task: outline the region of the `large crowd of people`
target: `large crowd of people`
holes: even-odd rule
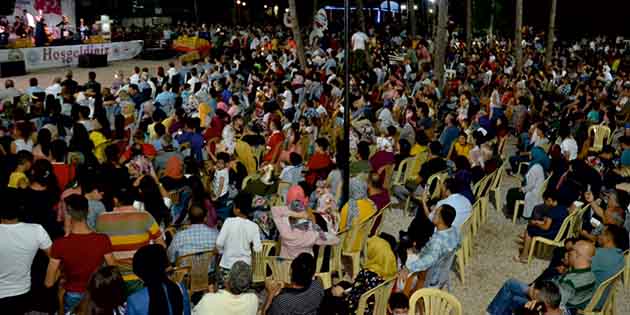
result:
[[[523,184],[508,191],[504,209],[507,225],[517,210],[518,224],[527,224],[522,235],[515,235],[522,249],[515,248],[514,262],[526,261],[530,242],[536,235],[554,239],[567,215],[589,204],[581,232],[556,251],[550,265],[533,283],[509,279],[486,308],[490,315],[505,315],[525,310],[534,314],[574,314],[589,303],[597,286],[623,268],[623,252],[629,249],[628,177],[630,173],[630,80],[625,61],[630,51],[624,42],[603,38],[556,44],[552,61],[544,61],[544,43],[526,31],[523,68],[516,68],[511,42],[500,38],[476,39],[470,48],[454,35],[449,40],[445,82],[432,71],[433,43],[387,24],[351,33],[351,82],[343,86],[343,33],[330,31],[306,43],[306,63],[300,66],[293,35],[284,27],[177,27],[182,32],[205,30],[213,45],[207,58],[194,62],[172,62],[156,69],[138,68],[116,74],[111,85],[99,84],[99,75],[91,71],[88,82],[76,82],[70,70],[46,86],[33,77],[23,92],[8,78],[0,90],[2,105],[0,148],[2,197],[0,236],[0,310],[19,315],[31,310],[56,312],[57,290],[62,288],[64,314],[354,314],[362,294],[393,277],[398,277],[387,310],[392,314],[406,314],[409,305],[405,290],[408,274],[425,274],[413,286],[447,288],[454,252],[463,244],[460,231],[476,200],[473,185],[505,164],[511,173],[504,176],[523,176]],[[313,249],[339,244],[339,232],[359,225],[390,204],[404,205],[409,196],[410,227],[396,236],[364,230],[354,244],[343,244],[352,251],[361,251],[362,240],[368,238],[360,269],[338,276],[330,289],[314,278],[318,254],[329,260],[331,253]],[[221,256],[210,265],[207,294],[190,298],[185,285],[173,282],[169,274],[180,256],[212,250]],[[275,255],[291,262],[290,283],[266,282],[266,294],[252,294],[253,254],[261,251],[264,240],[279,241],[280,249]],[[411,170],[408,182],[392,183],[392,174],[405,160],[425,155]],[[350,147],[343,147],[343,117],[346,110],[351,113]],[[452,175],[435,187],[427,186],[429,177],[442,171]],[[348,166],[351,178],[347,201],[342,197],[343,173]],[[589,129],[595,125],[611,131],[603,140]],[[343,100],[344,89],[349,89],[350,100]],[[519,212],[517,200],[523,200],[524,209]]]

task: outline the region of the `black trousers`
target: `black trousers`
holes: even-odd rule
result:
[[[2,314],[13,315],[22,315],[29,310],[29,293],[25,293],[20,295],[2,298],[0,298],[0,309]]]

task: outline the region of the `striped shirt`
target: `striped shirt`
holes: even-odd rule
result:
[[[565,305],[569,308],[574,308],[583,309],[590,301],[596,289],[596,280],[595,276],[591,270],[591,268],[586,268],[582,269],[573,269],[568,272],[557,279],[557,284],[560,288],[562,299],[562,305]]]
[[[96,221],[96,231],[108,235],[112,244],[113,255],[118,261],[124,264],[131,264],[133,256],[138,249],[150,243],[151,241],[161,237],[161,232],[156,222],[149,212],[142,212],[130,206],[115,208],[113,212],[108,212],[100,214]],[[128,273],[123,270],[123,278],[126,280],[133,280],[133,275]]]

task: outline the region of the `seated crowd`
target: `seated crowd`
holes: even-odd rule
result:
[[[512,174],[524,182],[507,192],[506,202],[494,195],[505,216],[527,226],[517,240],[515,263],[525,262],[536,238],[558,239],[566,245],[555,250],[549,267],[533,282],[508,279],[486,309],[490,315],[575,313],[589,304],[597,287],[623,269],[629,234],[628,179],[630,172],[630,77],[622,71],[597,64],[614,57],[613,50],[598,50],[579,60],[563,46],[556,48],[564,63],[543,64],[541,52],[528,45],[524,69],[517,71],[505,52],[510,50],[506,40],[465,51],[458,45],[449,48],[448,58],[462,63],[442,89],[429,64],[428,42],[380,30],[354,38],[349,107],[343,108],[343,83],[338,76],[339,33],[330,33],[307,47],[307,64],[300,66],[293,49],[294,40],[269,28],[225,29],[244,40],[227,41],[211,50],[211,57],[193,64],[173,62],[154,71],[136,67],[128,77],[117,73],[110,87],[100,84],[94,71],[83,85],[74,80],[71,71],[44,90],[34,78],[23,93],[8,79],[0,93],[3,106],[0,145],[3,203],[0,213],[0,310],[16,315],[31,311],[96,314],[355,314],[364,292],[394,282],[388,305],[388,314],[407,314],[410,295],[421,288],[450,289],[450,271],[482,193],[473,187],[495,173],[499,183]],[[210,264],[205,294],[189,294],[190,286],[172,280],[183,256],[210,251],[216,256]],[[255,258],[269,241],[275,244],[274,258],[290,264],[289,282],[266,280],[264,293],[254,284]],[[332,271],[335,247],[363,256],[357,269],[346,259],[328,289],[318,273]],[[387,216],[412,215],[410,226],[395,236],[379,231]],[[350,147],[343,147],[343,111],[351,111]],[[404,52],[403,64],[388,64],[387,51]],[[350,171],[349,194],[344,200],[343,181],[346,166]],[[581,226],[563,228],[579,212]],[[369,299],[366,313],[373,314],[375,303]],[[63,305],[57,305],[57,292],[63,292]],[[346,235],[359,229],[352,243]],[[598,129],[609,130],[602,140]],[[402,213],[384,210],[404,207]],[[276,46],[264,44],[271,36]],[[357,228],[373,221],[369,229]]]

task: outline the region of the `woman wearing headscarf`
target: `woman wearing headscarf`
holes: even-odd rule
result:
[[[377,145],[377,151],[370,159],[370,164],[373,170],[380,174],[381,176],[382,168],[388,165],[393,165],[395,162],[395,157],[393,147],[393,143],[389,137],[378,137],[376,145]]]
[[[389,243],[381,237],[373,237],[368,239],[367,244],[367,254],[366,261],[363,267],[357,275],[353,283],[343,282],[326,291],[326,295],[320,307],[320,314],[334,314],[339,315],[354,314],[358,306],[360,297],[366,292],[376,287],[385,281],[395,276],[397,272],[397,259]],[[367,314],[373,314],[373,304],[368,306]]]
[[[300,186],[296,185],[288,189],[286,200],[286,206],[271,207],[273,220],[280,235],[281,249],[280,256],[285,258],[292,259],[303,253],[313,254],[313,245],[332,245],[336,244],[340,241],[335,234],[330,232],[325,232],[315,223],[314,219],[306,210],[308,201],[303,190]]]
[[[133,271],[144,283],[144,288],[128,297],[127,302],[126,315],[191,315],[191,307],[188,295],[184,286],[176,284],[169,279],[166,270],[169,264],[166,252],[163,246],[155,244],[142,247],[135,254],[133,258]]]
[[[545,180],[545,172],[550,166],[550,160],[543,149],[540,147],[534,147],[531,151],[531,155],[532,159],[529,163],[529,168],[525,176],[525,182],[522,188],[513,188],[508,191],[506,204],[507,208],[506,215],[511,216],[515,204],[517,200],[524,199],[524,208],[522,216],[526,218],[530,218],[535,206],[543,202],[542,195],[540,191]]]
[[[357,178],[352,178],[350,181],[350,188],[349,197],[350,199],[342,209],[340,215],[340,230],[343,231],[351,228],[353,225],[360,224],[369,219],[373,214],[377,212],[377,208],[375,204],[368,196],[368,186],[366,182]],[[368,237],[368,235],[359,235],[354,244],[350,244],[351,248],[347,249],[350,251],[359,251],[363,239]]]

